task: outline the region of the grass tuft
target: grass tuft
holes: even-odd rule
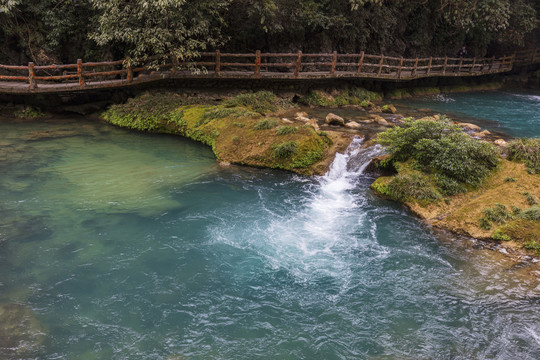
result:
[[[276,134],[279,135],[284,135],[296,133],[298,130],[298,128],[294,126],[278,126],[276,129]]]
[[[269,118],[265,118],[260,120],[254,125],[254,129],[257,130],[264,130],[271,129],[277,126],[278,122],[278,120],[277,119]]]
[[[510,141],[506,149],[508,155],[508,159],[514,161],[521,161],[525,163],[530,174],[540,174],[540,138],[520,138]]]
[[[428,177],[420,173],[412,173],[410,174],[399,174],[391,179],[387,186],[388,195],[393,199],[403,202],[408,201],[412,199],[430,202],[438,201],[441,197],[441,196],[434,188],[430,182]]]
[[[486,230],[491,229],[493,223],[501,224],[505,222],[514,218],[513,214],[507,210],[505,205],[498,203],[493,207],[487,207],[483,209],[483,216],[480,220],[480,227]]]
[[[275,157],[280,158],[287,158],[297,153],[298,149],[298,144],[294,141],[289,141],[291,142],[286,142],[279,144],[273,146],[273,152]]]
[[[529,192],[525,192],[521,194],[524,195],[529,205],[534,205],[538,204],[538,202],[536,198],[531,194]]]
[[[535,205],[528,209],[520,211],[518,215],[518,217],[526,220],[535,221],[540,221],[540,205]]]

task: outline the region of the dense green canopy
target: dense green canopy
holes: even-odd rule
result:
[[[270,0],[6,0],[0,0],[0,33],[5,50],[0,55],[0,63],[23,63],[30,60],[39,64],[51,62],[72,62],[79,57],[88,60],[116,59],[128,56],[137,59],[175,54],[181,58],[191,58],[200,51],[218,49],[233,51],[295,51],[314,52],[325,51],[382,53],[392,55],[414,56],[423,55],[454,55],[462,44],[468,45],[469,53],[480,56],[538,45],[538,17],[540,2],[532,0]]]

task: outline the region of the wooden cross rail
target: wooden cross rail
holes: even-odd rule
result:
[[[310,79],[335,77],[407,80],[426,77],[455,76],[473,76],[510,71],[515,64],[523,65],[540,63],[540,50],[532,49],[496,58],[454,58],[448,57],[408,58],[366,54],[362,52],[358,54],[318,53],[305,54],[300,51],[296,53],[263,53],[259,52],[238,54],[234,53],[208,52],[200,53],[199,59],[189,62],[181,62],[176,58],[171,58],[169,62],[155,66],[143,65],[134,67],[129,59],[105,62],[84,62],[79,58],[75,64],[48,65],[40,66],[30,63],[26,66],[0,65],[0,91],[4,93],[53,92],[125,86],[166,78],[298,78]]]

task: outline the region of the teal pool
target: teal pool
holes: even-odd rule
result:
[[[536,359],[540,357],[540,285],[527,274],[527,264],[517,265],[497,252],[471,249],[470,240],[433,232],[399,206],[373,196],[368,187],[374,179],[362,171],[371,157],[381,152],[379,148],[363,149],[358,138],[345,155],[338,155],[329,174],[311,179],[283,172],[239,167],[219,167],[208,147],[177,137],[132,132],[81,119],[57,119],[45,122],[0,120],[0,335],[21,333],[17,347],[9,347],[0,338],[0,359],[431,359]],[[25,318],[8,316],[11,303],[24,310]]]

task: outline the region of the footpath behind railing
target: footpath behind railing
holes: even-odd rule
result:
[[[145,65],[132,67],[130,59],[107,62],[84,62],[80,59],[74,64],[37,66],[31,62],[26,66],[0,65],[0,89],[16,92],[32,92],[40,88],[50,91],[58,91],[91,88],[123,86],[169,77],[232,78],[321,78],[344,77],[408,80],[416,78],[439,76],[473,76],[510,71],[514,65],[534,64],[540,62],[540,51],[535,49],[515,53],[508,56],[485,58],[458,58],[444,57],[408,58],[366,54],[362,51],[358,54],[319,53],[315,54],[291,53],[263,53],[259,52],[242,54],[214,52],[201,53],[198,61],[180,62],[175,58],[171,58],[169,63],[153,66]]]

